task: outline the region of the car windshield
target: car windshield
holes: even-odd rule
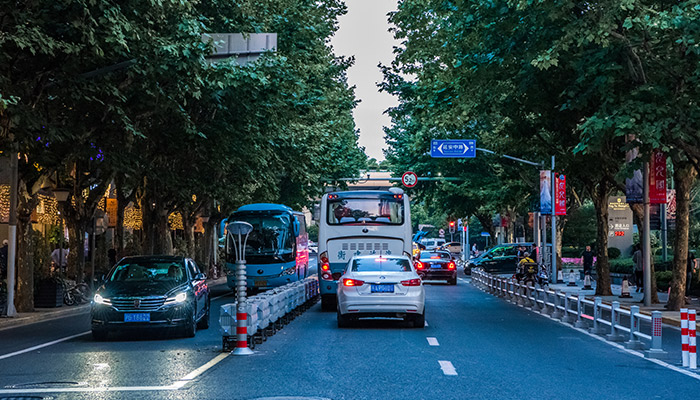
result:
[[[108,279],[111,282],[160,282],[183,283],[187,281],[186,271],[182,262],[162,261],[141,261],[139,262],[129,262],[118,265]]]
[[[438,259],[451,259],[451,258],[450,254],[443,252],[421,252],[420,258],[421,260]]]
[[[362,258],[353,260],[353,262],[351,270],[357,272],[371,272],[375,271],[388,272],[406,272],[411,271],[410,261],[408,259],[398,258],[389,258],[377,257],[375,258]]]
[[[373,198],[369,199],[359,198],[342,198],[328,201],[328,224],[333,225],[367,223],[378,224],[399,225],[403,224],[404,218],[404,208],[402,199],[386,198]]]

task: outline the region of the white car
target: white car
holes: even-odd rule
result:
[[[338,282],[337,297],[338,301],[337,312],[338,327],[347,327],[351,322],[360,318],[373,317],[402,318],[413,323],[415,328],[423,328],[425,324],[425,293],[421,278],[417,273],[411,260],[407,256],[383,255],[363,255],[351,258]]]

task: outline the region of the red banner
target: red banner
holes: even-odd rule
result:
[[[556,192],[555,199],[555,215],[566,215],[566,176],[562,174],[557,175],[555,174],[555,186]]]
[[[653,151],[650,164],[649,183],[649,199],[651,204],[662,204],[667,202],[667,189],[666,184],[667,168],[666,157],[663,151],[657,149]]]

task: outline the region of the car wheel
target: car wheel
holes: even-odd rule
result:
[[[450,279],[449,278],[448,283],[450,285],[456,285],[457,283],[457,278],[455,277]]]
[[[208,300],[207,303],[207,307],[205,315],[201,318],[198,324],[198,329],[208,329],[210,324],[210,300]]]
[[[92,329],[92,336],[95,341],[105,341],[108,337],[109,332],[105,329]]]
[[[337,303],[333,295],[325,295],[321,296],[321,307],[322,311],[331,311],[336,307]]]
[[[185,324],[184,331],[184,336],[190,338],[195,336],[197,328],[196,315],[194,310],[193,309],[191,318],[188,318],[188,320]]]
[[[413,327],[416,328],[424,328],[425,324],[425,311],[424,309],[424,313],[419,315],[415,317],[414,318],[412,322],[413,322]]]
[[[346,328],[350,327],[350,318],[341,314],[339,310],[337,312],[337,322],[338,328]]]

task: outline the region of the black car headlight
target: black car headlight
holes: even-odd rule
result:
[[[184,303],[187,300],[188,296],[187,292],[182,292],[172,296],[168,297],[165,302],[164,305],[171,305]]]
[[[111,300],[105,298],[98,293],[99,294],[95,294],[93,298],[93,302],[96,304],[107,305],[111,306],[112,304]]]

